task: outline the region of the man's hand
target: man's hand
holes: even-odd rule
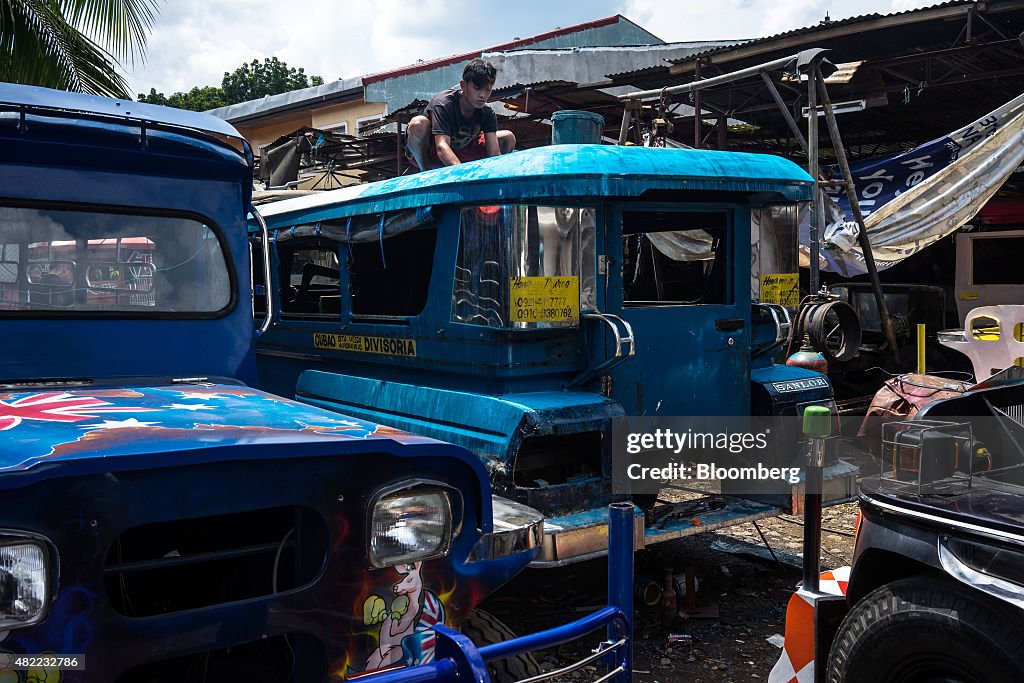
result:
[[[460,164],[461,162],[452,149],[450,145],[450,136],[446,135],[434,135],[435,148],[438,157],[446,167]]]

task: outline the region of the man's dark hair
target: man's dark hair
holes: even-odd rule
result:
[[[484,88],[493,85],[496,79],[496,68],[489,62],[479,59],[472,59],[466,66],[463,72],[462,79],[467,82],[471,83],[478,88]]]

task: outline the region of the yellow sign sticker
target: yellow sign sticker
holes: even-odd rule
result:
[[[782,273],[780,274],[761,274],[760,301],[764,303],[769,303],[789,307],[799,306],[799,273]]]
[[[333,350],[358,352],[413,357],[417,356],[415,339],[408,339],[347,335],[328,333],[313,333],[313,343],[316,348]]]
[[[579,278],[575,276],[526,276],[510,278],[510,306],[509,317],[511,322],[577,322],[579,318]]]

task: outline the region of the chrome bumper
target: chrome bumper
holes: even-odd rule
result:
[[[474,562],[504,557],[532,550],[541,546],[544,535],[544,519],[541,513],[527,506],[495,495],[492,499],[493,521],[493,531],[481,537],[470,556],[469,561]]]
[[[540,553],[529,566],[536,568],[543,568],[561,566],[600,557],[607,553],[609,538],[608,516],[606,510],[592,510],[545,520],[543,542]],[[633,540],[634,550],[643,549],[646,544],[643,513],[637,508],[634,513],[634,529]]]

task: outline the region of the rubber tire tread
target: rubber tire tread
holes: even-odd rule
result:
[[[461,632],[468,637],[478,646],[505,641],[516,637],[515,633],[503,622],[490,613],[480,609],[474,609],[462,624]],[[542,669],[531,653],[526,653],[488,663],[490,679],[496,683],[512,683],[540,674]]]
[[[826,680],[830,683],[898,683],[895,670],[901,654],[931,650],[959,660],[965,655],[973,660],[972,673],[986,683],[1019,683],[1024,680],[1024,618],[1011,606],[944,576],[928,574],[900,580],[879,587],[856,604],[841,623],[829,655]]]

